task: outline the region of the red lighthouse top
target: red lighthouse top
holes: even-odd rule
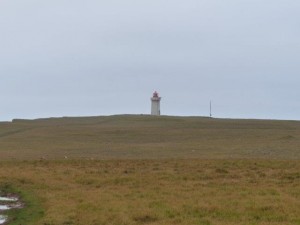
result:
[[[153,98],[159,98],[159,95],[157,91],[156,90],[153,94]]]

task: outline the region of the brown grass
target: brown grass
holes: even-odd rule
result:
[[[300,166],[299,161],[231,160],[194,160],[149,160],[83,161],[56,162],[52,161],[9,163],[2,163],[0,169],[0,183],[8,182],[23,190],[29,190],[37,195],[41,201],[46,215],[34,225],[58,225],[62,224],[91,225],[107,224],[112,225],[127,225],[154,224],[159,225],[190,224],[264,224],[300,224]]]
[[[224,120],[188,117],[111,116],[111,117],[79,118],[67,118],[30,121],[19,120],[12,123],[0,123],[0,187],[8,184],[36,197],[39,201],[41,218],[26,225],[139,225],[143,224],[160,225],[173,225],[177,224],[190,225],[227,225],[231,224],[252,225],[300,224],[300,123],[295,121]],[[29,201],[27,207],[34,203]]]

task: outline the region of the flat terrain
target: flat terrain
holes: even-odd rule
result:
[[[17,120],[12,123],[0,123],[0,189],[3,193],[12,191],[21,195],[26,204],[26,208],[18,212],[13,212],[11,224],[42,225],[172,225],[176,224],[191,225],[229,225],[233,224],[250,225],[254,224],[265,225],[300,225],[300,121],[229,120],[189,117],[167,117],[125,116],[47,119],[33,121]]]

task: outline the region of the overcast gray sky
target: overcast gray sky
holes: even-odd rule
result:
[[[163,96],[161,108],[163,115],[194,115],[207,116],[209,112],[209,101],[213,100],[213,113],[215,117],[244,118],[293,119],[300,120],[299,84],[300,80],[300,1],[294,0],[130,0],[0,0],[0,74],[1,78],[0,101],[0,120],[10,120],[14,118],[28,118],[122,114],[146,114],[150,112],[150,98],[155,89]]]

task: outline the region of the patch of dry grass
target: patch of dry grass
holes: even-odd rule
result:
[[[300,224],[300,166],[299,161],[230,160],[133,160],[99,161],[37,162],[2,163],[0,167],[0,183],[8,182],[24,190],[29,190],[37,195],[40,200],[46,215],[34,225],[58,225],[62,224],[91,225],[109,224],[114,225],[127,225],[154,224],[159,225],[190,224],[273,224]]]
[[[39,201],[42,207],[38,213],[42,218],[26,225],[139,225],[143,224],[160,225],[198,225],[227,225],[231,224],[252,225],[300,224],[300,123],[295,121],[226,120],[192,117],[111,116],[107,117],[49,119],[30,121],[18,120],[11,123],[0,123],[0,186],[7,184],[32,196]],[[28,201],[29,207],[32,202]]]

